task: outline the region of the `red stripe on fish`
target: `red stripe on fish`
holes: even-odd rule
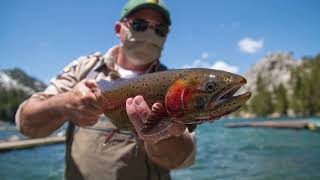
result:
[[[165,99],[165,103],[167,111],[171,114],[175,116],[177,116],[181,115],[183,107],[184,107],[183,97],[185,93],[187,95],[190,93],[186,93],[187,92],[186,89],[185,91],[187,83],[183,80],[177,80],[176,82],[172,84],[167,92]]]

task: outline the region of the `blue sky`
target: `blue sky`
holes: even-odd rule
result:
[[[295,59],[304,56],[312,56],[320,52],[320,1],[316,0],[243,0],[239,1],[233,0],[203,0],[195,1],[167,0],[166,3],[171,12],[173,24],[162,57],[162,62],[171,68],[189,67],[200,64],[215,67],[226,67],[239,73],[243,73],[258,60],[269,53],[282,51],[294,53]],[[74,59],[83,55],[88,55],[97,51],[104,52],[109,48],[119,43],[113,31],[114,24],[118,19],[122,8],[126,0],[25,0],[0,0],[0,69],[18,67],[37,78],[47,82],[53,77],[60,72],[62,68]]]

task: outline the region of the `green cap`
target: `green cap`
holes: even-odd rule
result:
[[[125,6],[121,14],[120,20],[121,20],[126,17],[131,13],[138,9],[143,8],[153,8],[157,10],[161,13],[162,13],[165,18],[166,18],[168,25],[171,25],[171,20],[169,11],[166,7],[162,0],[129,0]]]

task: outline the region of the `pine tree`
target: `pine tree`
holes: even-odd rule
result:
[[[303,64],[294,70],[293,71],[293,77],[291,82],[293,89],[293,95],[291,98],[291,106],[295,113],[295,114],[300,115],[306,116],[315,115],[320,112],[320,94],[319,90],[320,86],[320,54],[314,58],[305,58]]]
[[[256,89],[256,93],[252,99],[250,103],[250,111],[258,116],[265,116],[270,115],[273,111],[272,98],[271,93],[267,90],[267,86],[265,80],[261,78],[260,74],[257,79]]]
[[[287,91],[283,85],[284,84],[281,84],[277,87],[275,87],[273,93],[275,97],[274,102],[274,107],[275,111],[279,113],[282,116],[286,116],[289,105],[287,94]]]

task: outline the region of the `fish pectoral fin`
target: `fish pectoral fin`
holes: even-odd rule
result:
[[[143,128],[142,129],[140,133],[141,138],[145,141],[156,143],[164,139],[168,138],[172,136],[178,132],[182,133],[178,135],[180,135],[184,132],[185,128],[186,128],[184,124],[174,122],[169,119],[162,119],[158,121],[158,123],[153,126],[151,126]]]
[[[146,132],[147,131],[154,126],[155,126],[160,123],[162,123],[160,122],[166,119],[169,119],[169,115],[166,110],[163,104],[161,103],[156,103],[151,107],[151,111],[150,113],[146,119],[144,123],[144,127],[143,127],[142,131]]]

